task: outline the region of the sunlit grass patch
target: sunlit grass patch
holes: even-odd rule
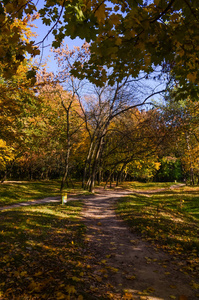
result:
[[[176,183],[170,182],[150,182],[146,183],[135,181],[131,182],[125,182],[120,185],[124,188],[130,188],[136,190],[146,190],[151,189],[149,190],[164,188],[168,188]]]
[[[48,181],[20,181],[6,182],[0,185],[0,206],[10,205],[11,204],[30,201],[30,200],[41,199],[51,196],[60,196],[60,180],[50,180]],[[80,183],[74,183],[74,187],[66,187],[62,193],[68,193],[77,195],[88,194],[88,192],[84,191],[81,187]]]
[[[67,299],[68,295],[71,294],[71,299],[77,299],[83,289],[84,259],[84,236],[85,228],[79,220],[79,214],[82,208],[82,203],[78,201],[70,202],[65,206],[56,204],[27,207],[1,212],[0,217],[0,291],[1,299]]]
[[[141,233],[143,237],[151,241],[157,246],[167,250],[173,255],[181,255],[186,256],[188,262],[192,261],[191,265],[193,266],[193,259],[198,269],[199,263],[199,259],[196,254],[199,250],[199,192],[195,193],[193,189],[189,191],[187,186],[184,193],[183,189],[177,190],[162,191],[146,195],[142,194],[134,194],[119,200],[117,204],[117,211],[124,220],[127,221],[131,228],[135,231]]]
[[[27,182],[29,181],[19,182],[16,181],[12,182],[6,182],[2,184],[0,184],[0,206],[8,205],[11,204],[21,202],[29,201],[35,199],[41,199],[50,196],[58,196],[60,193],[59,188],[60,190],[60,183],[57,181],[37,181]]]

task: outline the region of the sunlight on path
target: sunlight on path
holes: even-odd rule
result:
[[[87,233],[86,237],[90,253],[88,263],[91,267],[92,278],[95,283],[91,283],[92,292],[95,292],[97,296],[102,296],[108,299],[136,299],[161,300],[180,299],[180,295],[185,295],[185,299],[196,300],[197,298],[190,286],[191,278],[179,271],[178,261],[172,259],[172,257],[156,249],[146,242],[141,239],[140,236],[133,233],[125,226],[123,222],[116,217],[114,209],[115,199],[126,195],[130,192],[107,192],[106,190],[105,195],[97,195],[86,199],[83,214],[84,221],[87,227]]]

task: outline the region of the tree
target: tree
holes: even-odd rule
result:
[[[1,38],[0,49],[0,76],[6,79],[10,79],[16,73],[22,62],[26,60],[27,53],[29,53],[32,57],[40,53],[39,49],[34,45],[34,41],[30,39],[35,37],[35,36],[31,29],[33,28],[32,22],[39,17],[38,13],[34,13],[36,9],[35,5],[31,1],[17,0],[9,1],[5,0],[0,2],[0,34]],[[27,77],[32,77],[36,74],[34,69],[27,71]]]
[[[197,87],[199,76],[198,60],[199,54],[199,24],[198,20],[199,16],[198,5],[197,1],[188,0],[184,1],[178,0],[160,0],[148,1],[144,0],[134,1],[76,1],[63,1],[60,6],[58,1],[54,2],[46,1],[44,8],[39,11],[44,23],[50,25],[55,21],[59,20],[60,27],[53,30],[55,36],[54,47],[58,47],[65,35],[70,36],[72,38],[79,37],[91,43],[91,56],[88,62],[84,66],[83,74],[87,76],[91,82],[97,77],[103,81],[108,77],[111,84],[115,81],[121,81],[129,74],[136,79],[141,70],[147,74],[153,73],[155,66],[161,67],[162,73],[168,74],[178,82],[180,86],[188,86],[192,88],[192,92]],[[109,75],[106,70],[112,68],[113,72]],[[107,69],[103,69],[105,65]]]
[[[23,121],[27,116],[32,106],[36,105],[37,100],[35,96],[32,88],[31,79],[27,79],[26,75],[28,70],[30,69],[30,65],[25,61],[21,63],[15,75],[13,75],[11,79],[7,80],[0,78],[1,95],[0,102],[0,128],[1,126],[0,138],[6,146],[13,150],[10,151],[12,159],[7,160],[7,164],[3,171],[2,176],[4,172],[4,179],[8,175],[12,168],[17,158],[20,157],[26,148],[26,134],[24,131]]]
[[[123,175],[138,179],[149,180],[153,178],[160,165],[158,161],[158,149],[162,139],[161,122],[158,122],[157,113],[155,110],[144,111],[146,110],[139,111],[136,107],[119,115],[113,120],[112,125],[106,137],[106,142],[102,157],[103,164],[105,172],[109,172],[108,181],[113,175],[117,180],[117,185],[123,176]]]
[[[53,47],[58,48],[66,35],[72,38],[80,37],[91,43],[91,56],[88,62],[85,62],[83,72],[79,71],[80,61],[72,73],[87,77],[91,81],[96,81],[98,77],[98,84],[102,84],[108,78],[111,85],[116,81],[122,81],[128,74],[135,78],[142,72],[146,74],[153,74],[154,68],[158,67],[163,74],[168,74],[185,92],[189,86],[194,95],[197,91],[199,75],[198,61],[199,53],[199,13],[197,0],[167,0],[109,1],[86,1],[82,0],[62,1],[54,1],[44,0],[44,6],[39,11],[45,25],[51,26],[41,43],[46,39],[51,31],[55,37]],[[29,16],[35,13],[36,7],[33,2],[23,0],[11,1],[3,0],[0,4],[0,26],[3,42],[0,49],[3,60],[11,63],[10,71],[24,59],[25,50],[34,55],[39,52],[34,46],[34,42],[23,41],[22,36],[24,32],[24,23]],[[8,70],[4,66],[2,71],[6,74]],[[106,73],[110,68],[114,71],[110,74]]]
[[[185,100],[177,101],[173,97],[174,93],[170,93],[170,97],[165,105],[159,105],[159,112],[161,117],[164,121],[165,125],[164,129],[165,133],[165,137],[164,141],[161,146],[160,152],[161,166],[159,173],[157,175],[157,180],[179,180],[186,179],[190,180],[191,184],[194,184],[198,176],[199,169],[198,160],[198,102],[196,98],[192,101],[189,97]]]
[[[90,83],[88,81],[85,77],[77,78],[75,76],[71,76],[71,72],[75,69],[77,65],[81,62],[81,66],[88,61],[90,54],[89,44],[85,43],[81,48],[77,47],[71,50],[69,50],[67,45],[62,44],[61,47],[53,51],[58,64],[59,70],[56,79],[65,89],[77,97],[82,111],[81,116],[83,120],[89,137],[87,155],[84,168],[82,186],[92,191],[93,191],[97,173],[99,179],[101,164],[100,162],[105,142],[105,138],[114,119],[121,114],[136,107],[143,105],[154,95],[160,93],[161,91],[146,86],[146,82],[142,83],[143,78],[141,78],[134,80],[128,75],[121,83],[117,82],[111,87],[107,81],[100,87]]]
[[[51,152],[59,154],[62,161],[62,174],[63,172],[61,187],[61,191],[69,176],[69,172],[74,161],[75,151],[76,153],[83,137],[83,127],[82,129],[83,122],[81,116],[81,109],[77,97],[72,91],[64,89],[57,80],[58,78],[52,73],[47,73],[44,69],[38,76],[38,84],[42,87],[38,88],[39,96],[42,100],[43,106],[39,117],[43,122],[42,128],[46,134],[41,136],[41,142],[44,143],[45,153],[50,150]]]

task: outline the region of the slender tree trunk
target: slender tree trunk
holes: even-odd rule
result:
[[[101,183],[102,173],[102,169],[103,168],[99,167],[98,176],[98,185],[102,184]]]
[[[97,141],[95,141],[95,144],[93,140],[94,146],[91,148],[93,148],[91,154],[89,161],[88,172],[89,170],[88,174],[88,178],[86,186],[87,189],[90,190],[90,186],[92,181],[91,177],[92,178],[93,163],[91,163],[95,161],[96,153],[98,145]]]
[[[92,192],[94,191],[94,187],[95,181],[96,171],[99,160],[100,153],[103,141],[103,134],[100,138],[96,152],[93,163],[92,168],[91,180],[89,188],[89,191]]]
[[[189,150],[190,166],[190,181],[191,185],[194,185],[194,172],[193,165],[193,161],[191,153],[191,149],[189,139],[189,135],[190,134],[186,133],[186,137],[187,149]]]
[[[68,149],[66,157],[64,172],[64,174],[62,178],[61,185],[61,191],[63,190],[65,182],[66,182],[68,175],[69,165],[69,161],[70,149]]]
[[[116,182],[116,186],[120,185],[119,184],[120,181],[121,183],[122,175],[122,174],[127,164],[128,163],[124,163],[121,169],[118,174]]]
[[[110,176],[110,188],[112,188],[112,176]]]
[[[83,175],[82,182],[82,188],[86,189],[84,188],[86,188],[85,181],[86,183],[87,168],[90,164],[90,162],[93,146],[93,140],[92,140],[90,145],[89,150],[85,163]]]
[[[67,109],[65,105],[62,100],[62,104],[66,112],[67,116],[67,150],[66,154],[65,163],[64,174],[62,178],[60,190],[62,191],[64,187],[64,185],[66,181],[68,176],[69,164],[69,160],[71,147],[70,130],[70,109],[72,104],[72,100],[70,103]]]
[[[192,167],[190,169],[190,181],[191,185],[194,185],[195,184],[194,177],[194,171]]]

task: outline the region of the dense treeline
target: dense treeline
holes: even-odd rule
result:
[[[36,4],[28,1],[1,1],[0,6],[0,29],[1,35],[0,58],[0,178],[2,182],[7,179],[39,179],[62,178],[61,189],[73,179],[81,180],[84,188],[92,191],[96,181],[107,184],[116,181],[136,179],[147,181],[152,180],[164,181],[185,180],[193,184],[198,183],[199,174],[198,155],[198,103],[197,99],[198,89],[198,46],[197,21],[198,11],[196,3],[175,1],[120,1],[112,3],[112,8],[106,0],[100,6],[96,0],[92,4],[74,1],[61,3],[54,1],[60,10],[51,10],[52,2],[44,1],[45,8],[40,10],[40,14],[45,24],[51,25],[53,19],[57,26],[62,23],[61,12],[65,17],[65,25],[52,31],[55,37],[53,54],[57,63],[58,69],[57,73],[49,73],[42,67],[35,64],[27,54],[33,57],[40,52],[34,41],[32,30],[32,22],[39,17]],[[70,50],[61,42],[65,35],[86,38],[91,44],[84,43],[82,47]],[[151,100],[159,94],[166,104]],[[147,83],[152,77],[153,83]],[[84,16],[90,15],[90,20]],[[65,27],[65,33],[61,32]],[[49,10],[51,14],[47,17]]]
[[[118,184],[121,180],[140,180],[175,181],[190,180],[193,185],[198,180],[198,143],[197,102],[185,101],[177,103],[171,99],[164,105],[157,107],[144,107],[145,99],[137,99],[138,87],[128,79],[119,84],[113,86],[105,85],[101,88],[89,84],[89,93],[82,81],[75,79],[70,76],[61,83],[59,77],[65,77],[60,72],[56,75],[49,73],[44,69],[38,73],[37,82],[34,86],[28,87],[21,95],[21,90],[15,89],[15,99],[19,99],[13,106],[12,97],[9,93],[9,86],[6,81],[1,83],[7,91],[4,96],[4,100],[11,101],[10,111],[4,110],[6,116],[1,117],[1,123],[11,121],[4,130],[9,130],[10,134],[1,135],[1,180],[9,179],[24,180],[62,178],[62,189],[65,183],[70,184],[73,179],[82,181],[83,187],[92,191],[97,180],[99,184],[103,181],[105,185],[114,181]],[[76,91],[82,84],[83,88]]]

